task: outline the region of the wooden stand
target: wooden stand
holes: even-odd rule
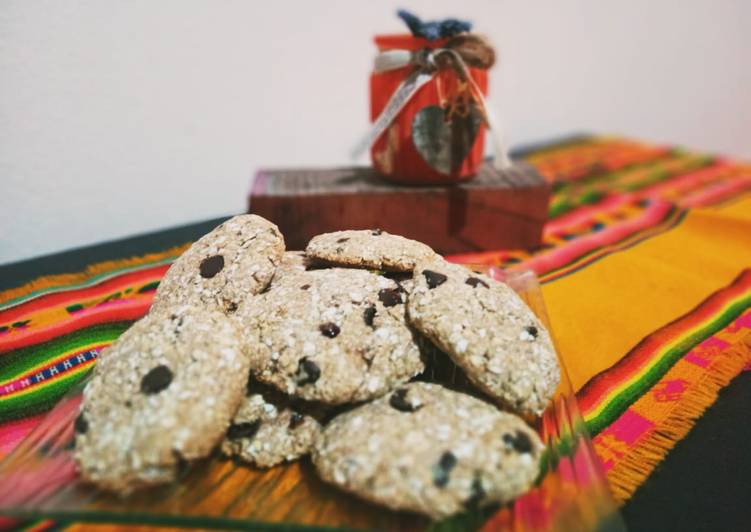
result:
[[[285,236],[288,249],[304,249],[310,238],[318,234],[337,230],[378,228],[424,242],[440,253],[447,254],[475,251],[534,247],[540,243],[543,225],[546,221],[550,187],[532,167],[524,163],[516,163],[511,169],[500,172],[487,163],[474,180],[453,186],[408,187],[392,184],[379,177],[370,167],[359,167],[313,170],[262,170],[257,173],[248,198],[248,212],[260,215],[276,223]]]

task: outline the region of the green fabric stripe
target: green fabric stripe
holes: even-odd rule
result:
[[[665,153],[648,160],[632,163],[613,171],[594,173],[585,177],[570,181],[563,181],[564,185],[577,186],[592,184],[600,185],[605,182],[616,180],[620,177],[625,174],[659,165],[663,165],[670,162],[683,159],[688,155],[679,149],[670,149]]]
[[[632,404],[656,384],[674,364],[694,347],[707,338],[726,327],[742,313],[751,306],[751,295],[747,295],[739,301],[733,304],[713,321],[705,327],[695,332],[663,355],[655,366],[648,371],[642,378],[612,398],[606,408],[596,417],[586,421],[587,428],[592,436],[596,435],[614,422]]]
[[[12,396],[0,402],[0,423],[28,417],[48,411],[53,408],[68,390],[88,374],[88,370],[78,374],[65,375],[57,379],[51,384],[27,394],[14,397]]]
[[[153,262],[111,270],[95,275],[80,283],[69,285],[56,286],[35,290],[23,296],[8,301],[0,305],[0,311],[17,305],[26,301],[52,292],[71,291],[89,287],[96,284],[101,280],[111,277],[143,269],[146,269],[173,262],[176,256],[173,256]]]
[[[3,381],[22,374],[37,365],[42,363],[49,362],[67,352],[74,350],[92,342],[109,342],[114,340],[128,328],[133,322],[129,320],[109,323],[97,324],[53,339],[47,342],[26,347],[0,355],[0,377]]]

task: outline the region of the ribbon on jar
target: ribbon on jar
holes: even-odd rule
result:
[[[379,53],[375,58],[374,69],[376,73],[399,69],[411,65],[415,67],[399,86],[373,124],[370,130],[357,144],[351,153],[352,160],[358,159],[386,130],[403,108],[423,85],[431,81],[439,70],[446,68],[452,68],[460,79],[467,84],[473,99],[478,105],[482,121],[490,131],[495,156],[493,165],[497,168],[502,169],[508,168],[511,164],[502,131],[496,118],[486,104],[484,96],[469,72],[468,67],[489,69],[495,63],[495,51],[483,37],[472,34],[463,34],[450,39],[443,48],[430,49],[426,48],[418,51],[402,50],[390,50]]]

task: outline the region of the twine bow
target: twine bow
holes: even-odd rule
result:
[[[482,120],[491,133],[495,155],[494,166],[500,169],[508,168],[511,164],[501,130],[495,117],[486,105],[484,96],[469,72],[468,66],[479,68],[489,68],[495,63],[495,52],[485,39],[477,35],[463,34],[449,40],[443,48],[431,49],[426,48],[418,51],[400,50],[390,50],[379,53],[375,58],[374,71],[379,73],[413,65],[414,69],[400,85],[391,97],[369,131],[352,151],[352,158],[357,159],[382,135],[403,108],[423,85],[432,80],[439,70],[450,68],[454,70],[461,81],[466,83],[474,99],[477,103]]]

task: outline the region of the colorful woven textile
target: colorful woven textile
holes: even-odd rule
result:
[[[553,183],[554,195],[543,244],[533,251],[494,251],[450,257],[457,262],[490,263],[510,268],[532,268],[539,274],[557,342],[566,360],[588,426],[617,499],[625,501],[717,396],[718,391],[751,362],[751,167],[721,158],[616,138],[587,137],[530,150],[525,156]],[[84,272],[40,278],[26,285],[0,293],[0,457],[9,452],[66,390],[94,364],[96,351],[110,343],[148,309],[158,281],[187,244],[160,253],[93,265]]]

